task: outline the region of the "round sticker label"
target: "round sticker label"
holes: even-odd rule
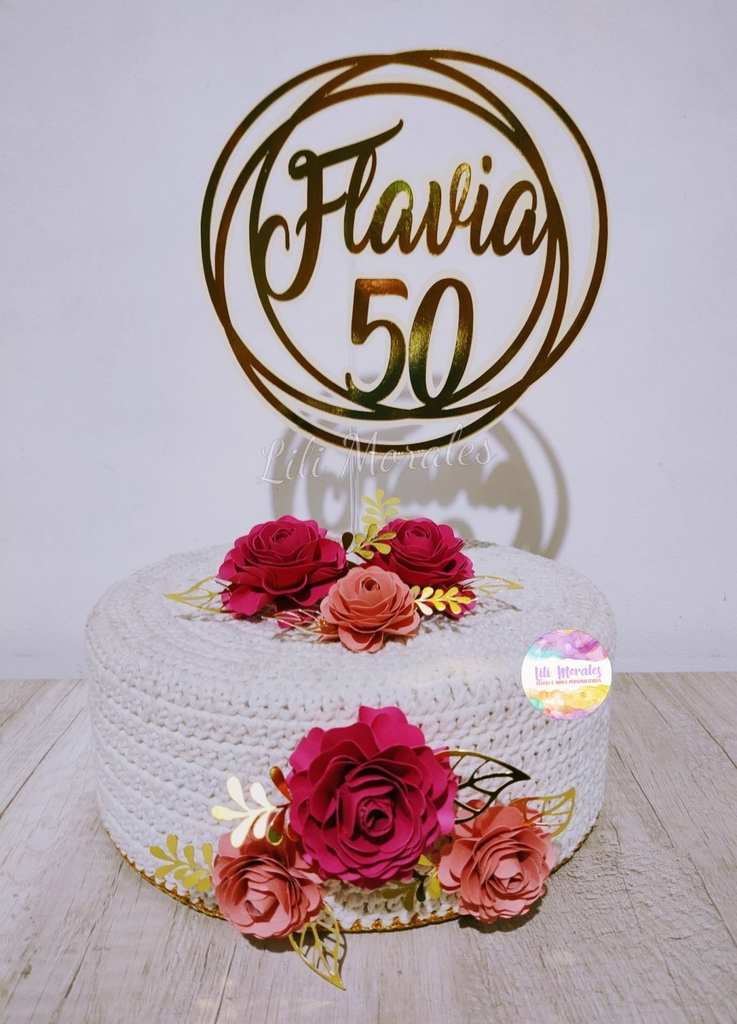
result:
[[[536,709],[550,718],[569,720],[587,716],[599,708],[608,695],[612,679],[611,663],[605,650],[599,641],[586,633],[575,629],[563,629],[549,632],[537,639],[528,650],[522,663],[521,678],[526,695]]]

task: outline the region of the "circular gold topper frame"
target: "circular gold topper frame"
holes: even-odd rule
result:
[[[378,453],[422,451],[463,439],[498,420],[569,349],[591,312],[602,281],[609,229],[603,184],[594,157],[580,130],[557,101],[525,75],[485,58],[455,51],[430,50],[340,59],[311,69],[283,84],[260,102],[237,128],[219,156],[206,189],[201,220],[202,259],[209,294],[235,356],[251,383],[273,408],[302,431],[332,445],[345,446],[348,430],[354,450],[371,448]],[[401,131],[402,119],[381,134],[320,156],[307,149],[291,155],[288,167],[293,180],[305,179],[307,202],[295,232],[304,236],[301,260],[292,284],[277,293],[268,278],[267,250],[275,234],[290,248],[289,224],[280,214],[261,219],[261,205],[272,168],[295,129],[318,112],[364,96],[381,95],[425,97],[472,113],[491,131],[502,135],[522,156],[539,182],[546,215],[545,227],[534,237],[537,196],[531,182],[518,182],[505,196],[486,239],[481,239],[481,218],[465,210],[471,172],[468,164],[458,165],[450,189],[451,226],[444,240],[438,236],[439,195],[434,208],[432,191],[425,218],[413,237],[411,217],[402,212],[388,240],[384,235],[386,215],[396,195],[409,185],[395,181],[383,193],[364,238],[352,237],[349,204],[357,206],[369,190],[377,167],[377,149]],[[360,346],[378,326],[389,333],[390,346],[385,375],[366,390],[346,371],[343,385],[312,365],[281,325],[273,302],[288,302],[305,292],[318,259],[323,215],[344,206],[346,249],[355,254],[370,246],[374,252],[386,252],[393,244],[404,254],[414,250],[422,234],[431,254],[440,254],[455,229],[468,229],[472,251],[480,256],[489,247],[500,256],[519,246],[525,255],[542,248],[544,258],[539,290],[526,319],[500,355],[473,380],[463,383],[473,338],[473,300],[465,282],[450,277],[433,283],[420,303],[408,341],[391,320],[370,320],[369,301],[374,294],[407,297],[407,286],[398,278],[359,278],[355,285],[351,341]],[[580,151],[593,187],[598,221],[589,281],[573,318],[563,329],[570,281],[570,250],[562,208],[539,150],[519,117],[487,86],[468,73],[468,67],[490,70],[511,80],[533,94],[560,120]],[[253,190],[246,231],[255,289],[274,338],[316,385],[313,395],[285,380],[257,357],[233,324],[226,291],[226,250],[238,203],[248,186]],[[318,77],[319,83],[252,152],[239,171],[214,224],[215,206],[231,156],[260,116],[289,93]],[[428,379],[428,354],[433,321],[444,291],[456,291],[460,320],[454,353],[445,381],[433,394]],[[552,313],[544,339],[530,365],[515,382],[489,394],[493,381],[523,348],[551,300]],[[355,159],[350,188],[340,198],[327,201],[322,194],[322,170],[341,159]],[[377,441],[377,425],[409,424],[423,436],[411,440]],[[526,192],[530,204],[510,239],[509,228],[514,209]],[[392,397],[408,378],[414,405],[392,405]],[[471,420],[452,430],[448,422],[471,416]],[[418,82],[407,81],[407,69],[417,69]],[[391,81],[390,71],[401,66],[404,76]],[[491,158],[484,157],[484,172],[491,169]]]

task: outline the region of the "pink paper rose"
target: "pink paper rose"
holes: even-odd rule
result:
[[[375,553],[372,563],[396,574],[410,587],[416,586],[423,587],[430,586],[446,589],[454,585],[459,586],[474,577],[474,568],[472,562],[462,551],[465,541],[457,536],[451,527],[426,518],[396,519],[387,523],[386,530],[397,535],[387,543],[391,546],[388,554]],[[471,604],[461,606],[461,610],[455,617],[475,607],[475,601]],[[465,594],[472,595],[473,591],[463,590]]]
[[[326,532],[313,520],[303,521],[286,514],[275,521],[254,526],[247,535],[236,540],[233,548],[227,555],[217,575],[229,585],[222,595],[223,606],[237,617],[253,616],[273,601],[279,608],[296,606],[309,607],[315,605],[326,595],[332,585],[345,571],[346,557],[342,545],[326,537]]]
[[[414,633],[419,625],[419,616],[410,589],[393,573],[373,565],[369,567],[356,567],[334,585],[322,602],[320,611],[324,624],[322,635],[325,639],[338,638],[353,651],[378,651],[388,636],[402,636]]]
[[[308,866],[295,843],[285,837],[279,846],[249,836],[241,848],[234,848],[228,834],[220,838],[213,867],[212,882],[221,914],[240,932],[262,938],[285,937],[318,917],[323,901],[320,879]]]
[[[492,923],[500,918],[509,918],[525,913],[544,892],[545,882],[555,862],[555,856],[550,837],[547,832],[531,823],[517,806],[491,806],[473,819],[455,826],[452,842],[441,849],[437,870],[438,879],[442,888],[450,892],[458,892],[458,908],[461,913],[469,914],[486,923]]]
[[[454,821],[454,800],[459,782],[446,759],[438,756],[426,743],[422,730],[410,724],[397,706],[375,709],[360,707],[357,723],[324,731],[315,727],[300,743],[289,760],[293,769],[287,780],[292,793],[289,824],[301,838],[306,859],[326,878],[336,878],[366,889],[374,889],[391,880],[408,880],[421,855],[437,838],[451,831]]]

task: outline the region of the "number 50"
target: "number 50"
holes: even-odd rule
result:
[[[375,387],[367,391],[361,388],[354,382],[350,373],[346,374],[346,386],[351,399],[361,405],[373,408],[394,391],[401,379],[405,365],[409,361],[409,377],[412,390],[422,405],[429,408],[442,409],[450,402],[464,374],[470,354],[473,330],[473,301],[468,287],[458,279],[446,278],[432,284],[420,303],[410,333],[408,353],[405,339],[398,325],[387,319],[369,320],[369,304],[373,295],[393,295],[408,299],[407,286],[400,279],[358,279],[355,284],[351,328],[351,339],[353,344],[362,346],[374,331],[384,327],[389,336],[390,347],[386,370],[383,377]],[[436,395],[429,394],[427,376],[430,339],[440,300],[447,289],[453,289],[458,297],[459,315],[454,353],[444,384]]]

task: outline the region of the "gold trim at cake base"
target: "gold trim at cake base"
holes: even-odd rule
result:
[[[409,922],[403,922],[396,916],[390,924],[385,924],[381,918],[376,918],[371,925],[364,925],[360,919],[346,930],[337,919],[342,931],[354,933],[361,933],[405,930],[443,922],[457,918],[459,914],[454,910],[449,910],[444,914],[432,913],[423,917],[416,913]],[[164,882],[158,880],[141,869],[130,859],[112,838],[111,834],[106,830],[111,841],[122,857],[144,880],[180,903],[209,917],[226,920],[218,908],[210,908],[201,901],[192,898],[168,887]],[[593,830],[595,821],[568,857],[555,864],[554,872],[569,860],[581,847]]]

